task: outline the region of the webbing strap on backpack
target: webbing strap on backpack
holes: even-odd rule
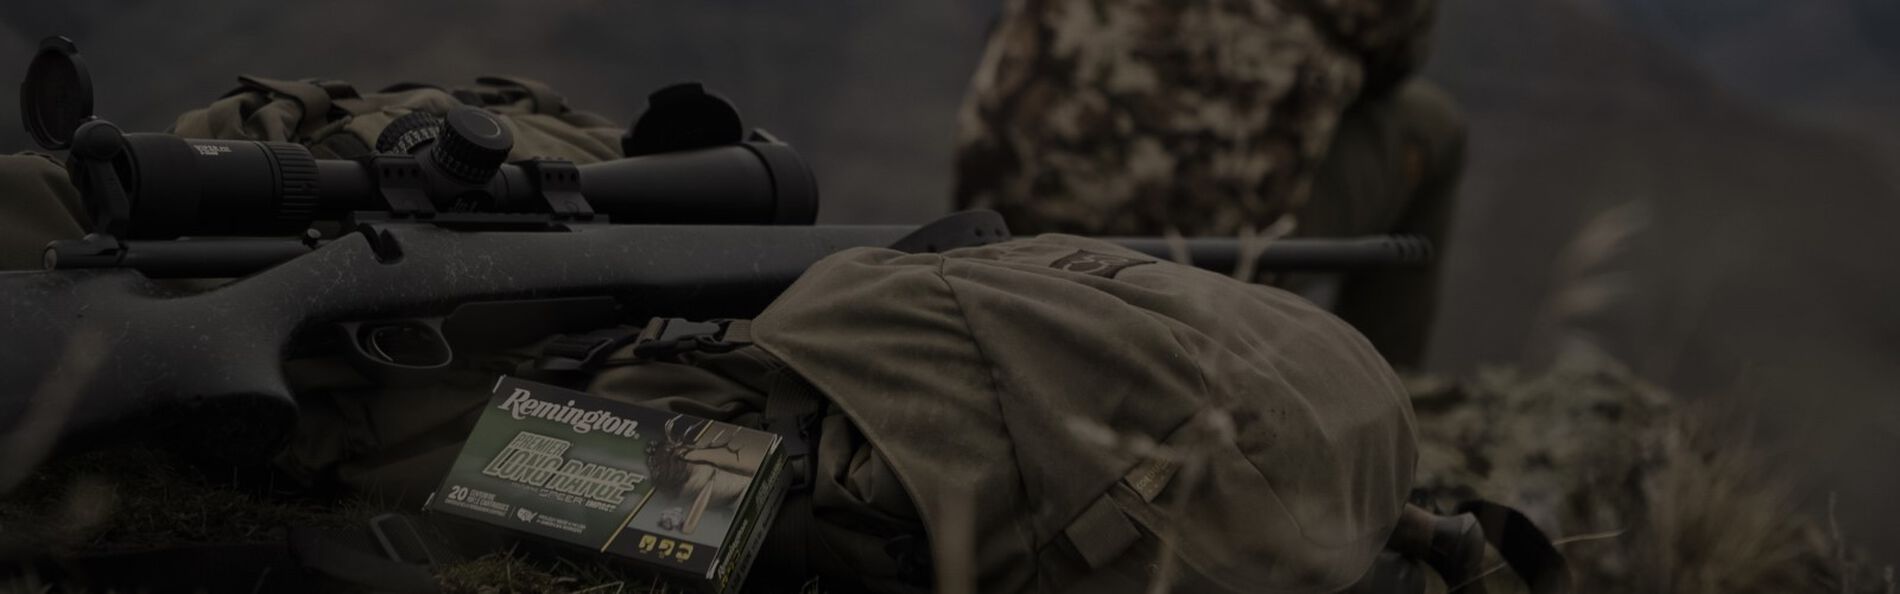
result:
[[[790,490],[797,492],[810,489],[816,477],[817,466],[815,452],[818,436],[818,424],[827,407],[827,402],[814,386],[789,369],[782,369],[776,373],[767,395],[764,417],[764,429],[781,436],[785,440],[782,446],[786,451],[787,470],[791,479]]]
[[[763,429],[782,436],[793,492],[808,489],[815,478],[816,466],[813,453],[816,443],[817,424],[826,407],[825,397],[800,376],[788,369],[781,369],[774,374],[767,392]],[[675,318],[653,318],[635,338],[633,351],[637,357],[649,360],[666,359],[685,352],[726,352],[752,344],[750,320],[730,319],[696,322]]]
[[[1567,594],[1572,590],[1571,578],[1566,560],[1550,540],[1531,520],[1516,509],[1486,500],[1473,500],[1458,506],[1458,513],[1474,515],[1482,529],[1486,540],[1505,560],[1508,565],[1534,594]]]
[[[516,90],[531,99],[533,113],[547,115],[560,115],[568,112],[564,97],[554,91],[547,85],[539,81],[519,77],[497,76],[481,76],[477,80],[478,84]]]
[[[1453,516],[1441,516],[1408,503],[1387,545],[1387,550],[1426,565],[1456,591],[1469,594],[1485,594],[1485,579],[1494,568],[1485,566],[1485,551],[1488,544],[1532,594],[1568,594],[1571,590],[1571,580],[1566,561],[1546,536],[1522,513],[1507,506],[1484,500],[1473,500],[1460,505]],[[1385,576],[1369,575],[1352,592],[1377,592],[1367,584],[1394,582]],[[1404,571],[1409,565],[1404,563],[1376,564],[1374,571]]]
[[[329,91],[317,84],[300,81],[287,81],[241,74],[238,79],[243,86],[226,94],[228,96],[247,91],[255,91],[288,97],[296,101],[303,111],[295,131],[299,138],[307,138],[328,123],[332,100]]]
[[[309,143],[329,149],[336,157],[347,158],[369,154],[372,149],[367,143],[351,134],[326,134],[324,138],[316,137],[337,122],[378,110],[377,105],[361,96],[352,85],[344,81],[309,79],[293,81],[246,75],[238,76],[240,86],[225,93],[224,97],[250,92],[260,93],[268,96],[289,98],[299,105],[299,114],[290,141]]]
[[[761,576],[800,583],[808,578],[814,558],[825,556],[812,548],[812,539],[817,532],[811,491],[816,479],[819,430],[829,402],[814,386],[788,368],[781,368],[768,375],[762,428],[782,437],[790,484],[782,507],[763,545],[753,571],[755,584]],[[750,320],[721,320],[698,322],[677,318],[654,318],[642,327],[619,327],[557,337],[544,345],[537,368],[547,371],[592,370],[626,362],[610,356],[633,344],[634,362],[670,361],[687,352],[723,352],[751,345]]]
[[[1064,535],[1091,569],[1099,569],[1106,566],[1119,557],[1127,548],[1140,540],[1143,532],[1125,515],[1106,494],[1097,499],[1063,530]]]
[[[557,337],[543,346],[538,368],[545,371],[595,370],[609,363],[608,357],[631,344],[635,359],[647,361],[671,360],[687,352],[721,353],[752,345],[751,320],[723,319],[700,322],[677,318],[653,318],[640,329],[619,327]],[[815,446],[817,422],[826,408],[826,399],[817,389],[788,369],[776,371],[767,392],[763,429],[782,436],[792,478],[791,490],[797,491],[809,488],[816,472],[813,450]]]

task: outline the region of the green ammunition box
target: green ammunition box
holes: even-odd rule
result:
[[[430,511],[605,554],[709,593],[737,592],[778,510],[788,483],[780,437],[767,432],[631,404],[504,376],[496,382],[491,400],[446,478],[425,504]]]

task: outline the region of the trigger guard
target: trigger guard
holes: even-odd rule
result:
[[[347,346],[346,357],[358,371],[373,380],[386,385],[411,386],[425,384],[454,361],[453,351],[442,330],[442,320],[437,318],[339,322],[338,327]]]

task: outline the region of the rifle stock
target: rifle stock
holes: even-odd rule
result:
[[[812,264],[830,254],[858,246],[890,246],[919,228],[908,226],[766,226],[600,225],[573,231],[459,231],[432,225],[387,224],[351,233],[246,277],[204,290],[186,289],[124,266],[0,274],[0,335],[7,339],[0,365],[0,441],[10,454],[0,458],[0,488],[52,449],[134,437],[156,437],[197,450],[267,456],[288,432],[297,410],[281,366],[295,344],[327,336],[355,356],[403,369],[359,339],[374,328],[430,319],[427,330],[443,337],[441,320],[464,306],[530,301],[556,310],[589,298],[612,300],[622,322],[657,316],[696,318],[754,317]],[[1406,237],[1350,240],[1287,240],[1269,246],[1260,261],[1270,266],[1409,264],[1424,256]],[[538,316],[484,316],[481,330],[525,337],[563,332]],[[1233,240],[1189,240],[1202,266],[1231,262],[1239,245]],[[1166,259],[1166,242],[1150,238],[1120,238],[1129,247]]]
[[[336,322],[439,318],[465,303],[613,296],[633,315],[664,314],[704,318],[753,316],[819,258],[849,247],[889,245],[912,228],[897,226],[835,227],[761,226],[605,226],[581,232],[461,232],[423,225],[390,225],[375,234],[353,233],[257,274],[201,292],[185,292],[125,268],[107,268],[0,274],[0,333],[7,345],[0,359],[0,440],[12,456],[0,463],[10,467],[55,447],[115,437],[156,435],[218,445],[220,451],[262,453],[285,434],[296,410],[280,364],[292,342],[305,333],[328,331]]]

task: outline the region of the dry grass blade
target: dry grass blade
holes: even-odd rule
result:
[[[1610,539],[1620,537],[1626,533],[1627,529],[1615,530],[1575,535],[1552,540],[1551,545],[1560,547],[1571,543]],[[1491,576],[1508,567],[1508,563],[1497,563],[1476,575],[1449,587],[1446,594],[1458,592]]]
[[[1252,282],[1258,275],[1258,263],[1261,256],[1271,244],[1292,234],[1297,228],[1297,219],[1290,213],[1281,216],[1266,228],[1257,233],[1250,227],[1243,227],[1239,237],[1239,254],[1232,277],[1245,282]]]
[[[1174,226],[1170,225],[1164,228],[1163,236],[1167,243],[1170,255],[1170,260],[1176,263],[1189,266],[1193,265],[1192,258],[1186,242],[1186,238]]]
[[[1561,546],[1572,543],[1579,542],[1583,542],[1616,538],[1628,533],[1628,529],[1618,529],[1614,530],[1581,534],[1552,540],[1551,544],[1554,546]]]
[[[1072,418],[1067,420],[1068,429],[1083,440],[1113,451],[1123,452],[1146,459],[1177,462],[1181,465],[1171,483],[1179,487],[1170,488],[1169,517],[1178,519],[1184,517],[1201,481],[1206,453],[1220,444],[1234,442],[1236,427],[1231,415],[1224,411],[1209,409],[1190,419],[1187,423],[1203,425],[1198,438],[1185,443],[1170,445],[1159,444],[1147,435],[1124,433],[1086,419]],[[1166,594],[1172,586],[1179,562],[1174,550],[1180,536],[1178,522],[1172,522],[1157,535],[1160,544],[1147,590],[1148,594]]]
[[[936,594],[973,594],[975,590],[974,576],[976,571],[975,554],[976,549],[974,502],[975,494],[965,488],[943,495],[944,506],[939,511],[937,529],[933,534],[932,550],[936,577]]]
[[[1236,429],[1232,417],[1223,411],[1208,408],[1188,422],[1205,424],[1206,428],[1200,439],[1191,441],[1180,454],[1185,459],[1175,480],[1180,487],[1174,490],[1169,512],[1170,521],[1159,536],[1160,546],[1156,555],[1155,570],[1149,582],[1147,594],[1167,594],[1172,587],[1180,561],[1175,549],[1180,538],[1180,520],[1184,517],[1201,484],[1201,477],[1205,470],[1207,453],[1221,444],[1233,443]]]
[[[1504,563],[1499,563],[1488,568],[1484,571],[1457,584],[1449,586],[1446,590],[1447,594],[1455,593],[1480,582],[1506,568],[1508,565]]]
[[[585,594],[593,592],[603,591],[609,587],[613,588],[613,592],[618,594],[624,590],[625,582],[618,581],[598,585],[584,589],[575,591],[574,594]]]
[[[1839,525],[1837,518],[1838,492],[1830,491],[1828,495],[1826,515],[1826,519],[1833,546],[1834,560],[1841,572],[1841,593],[1846,594],[1852,592],[1852,569],[1847,559],[1847,545]]]
[[[1591,218],[1562,250],[1552,265],[1550,296],[1532,323],[1533,352],[1549,353],[1544,359],[1561,363],[1591,365],[1601,359],[1591,337],[1576,324],[1577,320],[1606,310],[1631,292],[1634,285],[1631,275],[1615,270],[1618,258],[1627,252],[1632,241],[1649,225],[1651,217],[1647,205],[1641,202],[1630,202],[1609,209]]]

